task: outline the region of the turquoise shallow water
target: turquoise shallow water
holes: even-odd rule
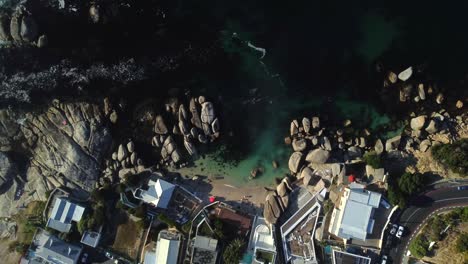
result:
[[[242,159],[236,164],[220,163],[216,158],[217,152],[213,153],[195,162],[197,170],[203,170],[198,173],[203,175],[218,176],[223,176],[236,186],[255,185],[261,186],[274,184],[275,178],[281,178],[289,172],[287,165],[289,157],[292,152],[292,147],[284,144],[284,139],[289,133],[289,127],[291,120],[296,118],[300,121],[303,116],[311,117],[320,112],[321,98],[304,102],[300,102],[292,100],[288,101],[288,104],[277,104],[273,103],[265,106],[262,111],[267,114],[266,118],[270,120],[267,127],[260,129],[253,130],[252,150]],[[371,130],[377,130],[390,123],[391,119],[387,115],[379,113],[375,108],[364,102],[353,101],[343,95],[336,98],[331,105],[339,111],[336,114],[342,119],[351,119],[354,126],[363,128],[365,127]],[[253,180],[248,179],[252,169],[259,166],[264,169],[264,173]],[[274,169],[272,165],[273,160],[279,164],[278,168]],[[381,137],[387,137],[385,134]]]

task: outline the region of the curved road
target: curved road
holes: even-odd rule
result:
[[[405,235],[398,241],[398,245],[389,252],[389,254],[394,263],[406,263],[407,261],[406,253],[408,249],[409,242],[431,215],[446,210],[450,210],[456,207],[468,206],[468,190],[457,190],[457,187],[443,187],[425,193],[412,199],[408,207],[402,213],[399,218],[398,224],[405,226]]]

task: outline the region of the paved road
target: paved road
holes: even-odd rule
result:
[[[419,230],[431,215],[445,210],[449,210],[455,207],[468,206],[468,190],[458,191],[456,187],[446,187],[446,186],[428,192],[412,199],[409,204],[409,207],[403,211],[399,218],[399,224],[406,227],[405,235],[389,253],[390,256],[394,263],[403,263],[406,259],[406,253],[408,249],[408,244],[411,239]]]

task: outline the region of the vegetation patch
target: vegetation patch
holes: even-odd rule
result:
[[[435,160],[441,164],[448,168],[454,172],[466,176],[468,173],[468,139],[462,139],[450,144],[442,144],[431,147],[431,152]]]
[[[388,192],[387,196],[391,203],[395,205],[399,205],[400,209],[406,207],[406,202],[409,197],[414,194],[421,190],[425,183],[423,174],[418,173],[405,173],[398,178],[390,178]]]
[[[237,264],[241,260],[242,254],[246,245],[244,241],[239,238],[235,238],[237,239],[232,240],[229,244],[224,251],[223,255],[224,263],[229,264]]]
[[[363,158],[367,165],[369,165],[373,168],[375,169],[382,168],[382,163],[380,155],[373,151],[372,151],[364,154]]]
[[[114,250],[122,253],[132,258],[136,258],[138,252],[139,238],[140,240],[142,230],[140,226],[135,222],[131,219],[129,217],[125,223],[118,226],[117,231],[114,242],[112,246]]]

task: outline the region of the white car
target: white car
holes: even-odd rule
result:
[[[404,232],[404,228],[403,226],[399,226],[398,230],[396,234],[397,239],[398,238],[401,238]]]
[[[393,224],[390,230],[390,234],[393,235],[395,235],[397,231],[398,227],[396,224]]]

